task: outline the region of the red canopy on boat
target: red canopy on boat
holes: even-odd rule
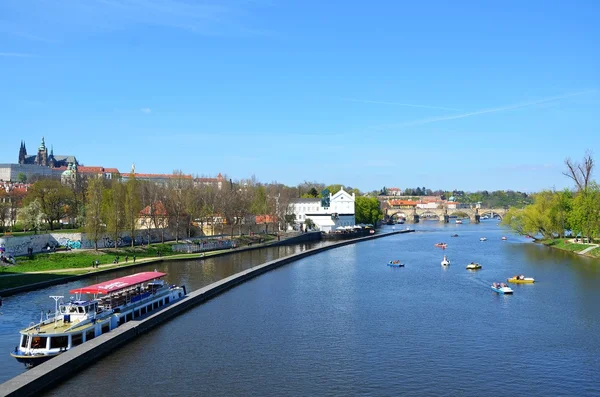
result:
[[[101,283],[75,289],[68,291],[72,294],[104,294],[113,292],[148,281],[165,276],[166,273],[159,272],[153,271],[155,272],[143,272],[107,281]]]

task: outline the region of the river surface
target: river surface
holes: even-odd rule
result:
[[[426,222],[416,225],[417,233],[396,235],[330,250],[281,267],[243,284],[149,332],[47,393],[53,397],[81,393],[96,395],[116,392],[121,395],[233,396],[341,395],[412,396],[437,395],[600,395],[600,267],[598,261],[546,248],[500,229],[494,220],[477,225]],[[491,291],[490,284],[518,273],[537,278],[534,285],[513,285],[514,296],[502,296]],[[470,261],[480,262],[484,268],[475,272],[464,269]],[[399,258],[407,266],[393,269],[385,263]],[[219,278],[220,267],[215,264],[207,283]],[[190,279],[205,265],[191,262]],[[439,264],[446,253],[452,264],[446,268]],[[442,240],[449,244],[444,251],[432,245]]]
[[[69,290],[144,271],[151,271],[156,270],[167,273],[166,279],[170,284],[185,285],[188,291],[195,290],[254,266],[288,255],[328,244],[327,242],[315,242],[308,244],[302,244],[291,246],[273,247],[260,249],[211,258],[180,261],[167,261],[106,273],[72,282],[62,284],[3,298],[3,305],[0,310],[0,384],[13,377],[26,371],[25,367],[14,359],[8,353],[14,350],[19,341],[19,330],[26,328],[31,322],[36,323],[40,321],[41,311],[55,310],[55,302],[49,295],[65,295],[65,300],[69,298]]]

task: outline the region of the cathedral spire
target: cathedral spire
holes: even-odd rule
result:
[[[51,156],[53,156],[53,145],[51,145],[50,157]]]
[[[41,151],[42,151],[46,150],[44,137],[42,137],[41,143],[39,149]]]

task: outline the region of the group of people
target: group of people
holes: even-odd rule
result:
[[[517,280],[524,280],[525,278],[525,276],[521,274],[522,275],[515,275],[513,278]]]
[[[394,261],[390,261],[389,264],[400,264],[400,260],[392,260]]]
[[[505,283],[495,282],[491,285],[495,288],[501,288],[506,287],[506,284]]]

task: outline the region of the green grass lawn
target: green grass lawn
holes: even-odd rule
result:
[[[554,247],[562,250],[574,252],[578,252],[590,247],[586,244],[581,244],[573,243],[565,239],[549,239],[540,241],[545,245]]]

